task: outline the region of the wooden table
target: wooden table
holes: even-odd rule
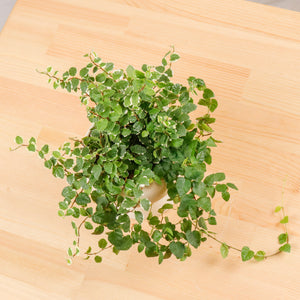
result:
[[[0,299],[7,299],[247,299],[300,299],[299,277],[300,273],[300,83],[300,13],[238,0],[174,0],[170,1],[154,0],[47,0],[18,0],[1,34],[1,52],[0,151],[1,155],[0,190]],[[219,101],[219,108],[214,114],[217,120],[215,136],[224,142],[214,152],[214,160],[211,171],[223,170],[231,181],[237,184],[241,190],[233,193],[228,204],[219,198],[214,204],[219,217],[218,237],[237,247],[247,245],[257,250],[264,249],[269,252],[278,247],[276,239],[282,231],[278,216],[274,215],[274,207],[280,204],[284,182],[286,177],[284,201],[290,220],[288,227],[292,248],[291,254],[283,253],[260,263],[252,262],[242,263],[238,253],[232,252],[224,261],[219,254],[219,244],[209,241],[199,248],[185,263],[171,259],[158,266],[156,258],[148,259],[132,250],[117,256],[107,253],[102,264],[77,259],[71,267],[65,261],[67,247],[72,243],[73,231],[68,221],[57,217],[57,209],[63,182],[53,177],[36,156],[24,149],[16,152],[8,152],[16,135],[37,136],[40,144],[47,142],[52,146],[57,146],[70,136],[82,136],[89,126],[84,110],[76,96],[51,88],[44,77],[35,72],[36,68],[43,70],[50,64],[62,72],[72,65],[79,67],[87,62],[82,56],[93,48],[103,60],[115,62],[118,67],[124,68],[129,64],[139,67],[142,63],[157,64],[173,43],[182,59],[174,65],[175,80],[184,83],[188,76],[193,75],[204,79],[215,92]]]

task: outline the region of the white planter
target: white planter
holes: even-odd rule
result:
[[[155,182],[152,183],[148,186],[146,186],[142,187],[143,193],[143,194],[140,199],[147,198],[152,204],[152,208],[151,213],[152,211],[153,216],[155,216],[159,215],[158,210],[160,208],[166,203],[168,198],[167,189],[165,182],[163,181],[164,182],[160,185]],[[144,219],[148,217],[149,211],[146,211],[141,207],[140,206],[136,208],[136,211],[139,211],[143,213]],[[91,125],[86,134],[86,136],[89,136],[90,132],[94,125]],[[130,213],[128,214],[130,218],[134,219],[134,213]]]
[[[92,124],[89,128],[87,132],[86,133],[85,137],[88,137],[91,131],[91,130],[94,126],[94,124]]]
[[[142,188],[143,192],[143,194],[140,199],[146,198],[152,203],[152,207],[151,211],[154,217],[160,215],[157,210],[162,207],[166,202],[167,204],[167,200],[169,197],[167,193],[167,190],[165,182],[164,182],[160,185],[155,182],[154,182],[147,186],[146,186]],[[148,217],[149,211],[145,211],[142,207],[137,207],[135,211],[139,211],[143,213],[144,219]],[[130,218],[134,218],[134,213],[130,213],[129,216]]]

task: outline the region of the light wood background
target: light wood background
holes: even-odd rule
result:
[[[262,299],[300,299],[300,240],[300,17],[299,13],[239,0],[85,0],[18,0],[1,34],[0,43],[1,62],[0,142],[0,299],[7,299]],[[82,67],[86,61],[82,56],[93,48],[103,60],[115,62],[117,67],[125,68],[129,64],[139,67],[143,63],[158,64],[172,43],[182,58],[174,66],[175,80],[182,83],[191,75],[203,78],[208,86],[214,90],[220,105],[214,114],[217,119],[215,137],[224,141],[214,152],[214,160],[210,171],[225,171],[229,180],[237,184],[241,190],[233,193],[229,204],[218,198],[214,204],[219,217],[219,223],[216,229],[220,238],[237,247],[247,245],[257,250],[263,249],[270,253],[278,247],[276,239],[282,229],[273,208],[280,204],[283,184],[286,177],[284,201],[290,220],[289,228],[292,254],[283,253],[260,263],[252,262],[242,263],[238,254],[232,251],[225,261],[219,255],[219,244],[209,241],[195,251],[192,257],[184,262],[171,259],[158,266],[156,258],[148,259],[133,249],[118,256],[106,253],[102,265],[77,258],[71,267],[65,261],[67,247],[73,242],[73,231],[68,221],[57,217],[57,209],[61,191],[65,183],[53,177],[37,156],[24,149],[14,152],[8,151],[16,135],[37,136],[40,144],[46,142],[55,147],[71,136],[83,136],[89,126],[84,110],[77,97],[60,90],[54,91],[45,78],[35,72],[36,68],[43,70],[50,64],[62,72],[72,66]]]

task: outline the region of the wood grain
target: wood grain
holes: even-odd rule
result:
[[[1,166],[0,179],[0,294],[2,299],[161,299],[300,299],[299,277],[300,273],[300,101],[300,13],[280,9],[240,0],[166,0],[51,0],[42,2],[37,0],[18,0],[1,34],[0,55],[0,139]],[[237,184],[241,190],[232,194],[232,198],[227,204],[219,198],[214,203],[220,221],[216,227],[219,237],[238,247],[246,245],[271,252],[278,247],[276,238],[282,229],[273,211],[280,202],[284,179],[286,183],[284,199],[290,221],[289,226],[292,254],[282,254],[260,263],[241,263],[238,253],[231,252],[226,261],[219,256],[219,245],[210,241],[197,250],[185,263],[171,259],[158,266],[155,258],[147,259],[133,249],[118,256],[106,252],[101,266],[78,258],[72,266],[67,266],[64,260],[67,247],[72,243],[73,233],[69,221],[57,218],[57,205],[64,182],[54,178],[35,155],[26,151],[8,152],[16,134],[26,137],[37,136],[39,144],[47,142],[54,148],[70,137],[85,135],[89,126],[84,109],[75,95],[52,89],[35,70],[52,65],[61,72],[73,65],[79,67],[85,64],[84,54],[93,49],[106,61],[114,61],[117,67],[125,68],[129,63],[139,68],[142,63],[157,64],[172,43],[183,58],[174,65],[175,80],[184,84],[188,76],[193,75],[204,79],[207,85],[214,90],[219,101],[219,108],[214,114],[217,120],[215,136],[225,142],[213,151],[214,161],[209,171],[225,171],[229,180]],[[84,235],[82,246],[88,245],[89,236]]]

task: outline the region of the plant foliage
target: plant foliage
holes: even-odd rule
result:
[[[101,252],[109,248],[116,254],[129,249],[137,244],[138,252],[144,252],[147,257],[157,257],[159,263],[172,256],[182,261],[191,255],[193,248],[197,248],[210,237],[221,243],[221,254],[225,258],[232,247],[216,239],[209,229],[217,223],[212,205],[212,199],[219,194],[227,202],[230,197],[230,190],[238,188],[232,183],[226,182],[224,173],[207,174],[206,167],[212,162],[211,149],[220,142],[213,137],[212,125],[216,120],[211,114],[217,108],[218,103],[212,90],[208,88],[203,80],[192,76],[187,79],[187,85],[172,82],[173,72],[170,65],[180,58],[173,48],[163,58],[160,65],[152,66],[144,64],[140,70],[130,65],[125,69],[115,69],[112,62],[104,62],[93,52],[86,55],[90,62],[81,69],[72,67],[59,78],[50,66],[43,74],[47,75],[54,88],[61,88],[71,92],[79,93],[81,102],[85,105],[88,119],[93,125],[88,135],[80,139],[73,139],[50,153],[48,144],[37,150],[35,138],[31,138],[27,144],[23,144],[23,138],[16,136],[16,143],[38,153],[44,161],[44,166],[52,171],[53,176],[66,180],[67,184],[62,191],[62,199],[59,203],[58,215],[64,218],[69,217],[73,219],[72,224],[76,238],[72,248],[68,249],[68,264],[79,252],[80,230],[88,230],[98,241],[98,249],[88,248],[85,252],[87,259],[92,256],[97,263],[102,261]],[[153,216],[151,201],[143,196],[142,187],[153,183],[166,184],[169,199],[159,210],[159,216]],[[263,250],[256,254],[246,246],[240,250],[243,261],[255,258],[261,261],[265,256]],[[287,235],[280,235],[281,251],[289,251]],[[174,210],[178,213],[176,221],[171,221],[166,214],[166,210]],[[198,105],[203,107],[203,114],[194,113],[195,119],[191,119],[190,114],[196,110]],[[147,214],[142,213],[136,208],[142,208]],[[280,222],[287,223],[286,217]]]

